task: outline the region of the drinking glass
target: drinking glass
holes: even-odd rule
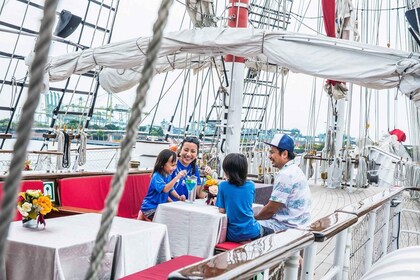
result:
[[[194,190],[197,184],[197,177],[193,175],[188,177],[187,177],[186,181],[185,181],[188,192],[188,198],[187,202],[192,203],[194,202],[195,198],[195,192]]]

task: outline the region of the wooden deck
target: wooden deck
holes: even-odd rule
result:
[[[381,187],[371,186],[367,188],[355,189],[354,187],[351,193],[348,189],[329,189],[324,186],[314,184],[310,186],[312,194],[312,220],[314,221],[333,213],[335,210],[350,204],[356,203],[366,198],[374,195],[386,189]],[[324,242],[318,244],[314,279],[321,279],[328,271],[332,266],[334,257],[335,237]],[[420,231],[420,213],[410,213],[406,212],[401,215],[401,228],[416,231]],[[410,195],[408,192],[404,192],[402,201],[403,203],[403,208],[418,210],[420,209],[420,201],[419,197],[420,193]],[[400,247],[412,246],[420,244],[420,236],[415,234],[402,232],[400,235]]]

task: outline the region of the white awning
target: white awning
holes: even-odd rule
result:
[[[364,44],[344,40],[318,36],[305,35],[281,31],[271,31],[243,28],[204,28],[195,30],[187,30],[165,34],[163,39],[156,68],[157,72],[169,71],[175,68],[190,67],[194,68],[206,66],[200,63],[194,63],[198,55],[203,57],[218,56],[229,54],[250,58],[264,55],[269,63],[287,68],[296,73],[301,73],[327,79],[352,83],[370,88],[381,89],[398,87],[400,91],[414,100],[420,99],[420,54]],[[98,65],[108,68],[119,69],[128,69],[125,75],[121,76],[122,70],[114,71],[104,70],[101,75],[107,75],[107,80],[116,79],[122,81],[120,86],[105,86],[101,77],[102,85],[106,90],[116,92],[126,89],[134,85],[139,79],[139,71],[144,63],[149,37],[134,39],[51,58],[47,67],[50,81],[57,81],[65,79],[74,73],[79,74],[86,72]],[[186,56],[182,54],[195,54],[192,56]]]

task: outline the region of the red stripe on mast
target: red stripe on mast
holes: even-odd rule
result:
[[[230,6],[228,12],[228,26],[232,28],[246,28],[248,23],[248,14],[249,0],[230,0]],[[226,55],[225,60],[227,62],[238,62],[243,63],[245,62],[245,58],[241,57],[236,57],[232,55]]]

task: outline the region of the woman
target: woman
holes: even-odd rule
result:
[[[200,142],[196,137],[186,137],[182,142],[179,149],[178,154],[178,158],[176,170],[172,174],[172,178],[175,178],[179,172],[184,171],[186,172],[186,176],[180,178],[174,186],[174,191],[180,195],[184,195],[188,200],[188,191],[185,183],[186,177],[194,175],[197,177],[197,181],[196,196],[199,198],[205,198],[205,194],[202,190],[202,181],[200,177],[199,169],[197,163],[197,157],[199,152],[199,148]],[[204,174],[208,174],[212,171],[210,167],[206,166],[204,170]],[[171,192],[170,195],[170,200],[177,201],[177,196]]]

